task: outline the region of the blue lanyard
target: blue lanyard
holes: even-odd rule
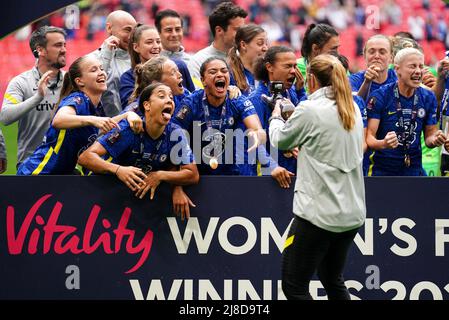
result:
[[[210,113],[206,95],[205,90],[203,96],[202,101],[202,105],[204,113],[206,126],[207,126],[207,137],[212,137],[212,128],[213,128],[211,119],[210,118]],[[219,131],[221,132],[223,123],[225,122],[226,112],[226,102],[228,98],[228,96],[226,96],[226,98],[223,104],[222,108],[218,130]]]
[[[441,101],[441,105],[440,120],[440,126],[442,125],[442,121],[443,117],[447,116],[447,109],[449,102],[449,87],[447,88],[445,88],[443,96]],[[449,82],[449,80],[445,80],[448,82]]]
[[[409,128],[410,129],[406,132],[405,128],[405,124],[404,117],[400,100],[398,85],[396,84],[394,88],[394,94],[396,101],[396,109],[398,116],[398,123],[400,128],[402,132],[400,133],[403,139],[404,143],[404,149],[406,156],[408,156],[408,152],[410,148],[411,142],[411,137],[413,136],[414,128],[416,123],[417,111],[418,106],[419,98],[415,90],[413,98],[413,102],[411,118]]]
[[[150,172],[152,170],[150,165],[149,169],[147,164],[147,166],[143,166],[143,159],[144,151],[145,147],[144,142],[146,132],[143,132],[139,134],[140,146],[139,155],[136,161],[135,166],[140,168],[146,173]],[[159,150],[163,142],[165,134],[165,128],[164,131],[158,139],[160,140],[156,143],[155,149],[156,149],[154,153],[156,156],[159,154]],[[157,159],[155,158],[150,158],[149,160],[151,161]]]

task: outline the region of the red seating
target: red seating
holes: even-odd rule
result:
[[[201,4],[201,0],[157,0],[161,9],[171,8],[183,15],[190,15],[191,21],[190,35],[184,37],[184,46],[188,52],[195,52],[206,46],[209,41],[209,28],[208,19]],[[8,82],[12,77],[32,67],[35,61],[30,51],[27,41],[18,41],[13,34],[0,40],[0,49],[2,53],[0,57],[0,94],[2,98]],[[87,20],[83,16],[82,23],[82,28],[76,31],[75,38],[67,42],[67,65],[78,57],[92,51],[101,45],[106,36],[103,32],[96,33],[92,41],[85,40]],[[396,3],[402,7],[402,22],[400,26],[383,25],[381,30],[372,30],[365,28],[360,29],[365,40],[370,36],[379,32],[390,35],[400,31],[408,30],[407,20],[410,15],[418,13],[425,19],[428,12],[422,8],[422,0],[397,0]],[[354,25],[345,30],[340,30],[341,53],[347,56],[351,63],[351,67],[364,66],[363,59],[355,56],[355,39],[358,31]],[[444,54],[444,45],[436,40],[430,43],[422,42],[426,57],[426,63],[432,63],[442,58]],[[441,14],[449,24],[449,9],[445,8],[443,1],[430,1],[430,11],[436,21]],[[364,6],[373,5],[380,9],[385,0],[360,0],[359,3]],[[295,13],[303,0],[284,0]],[[119,4],[120,0],[99,0],[109,8],[116,8]],[[247,9],[254,0],[237,0],[236,3]],[[150,11],[153,0],[141,0],[145,10]],[[315,0],[316,4],[320,7],[328,5],[331,0]],[[268,3],[270,0],[261,0],[260,3]]]

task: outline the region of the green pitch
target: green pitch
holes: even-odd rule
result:
[[[2,174],[12,175],[16,175],[17,152],[17,126],[18,128],[17,122],[8,126],[0,125],[2,131],[6,142],[7,158],[7,171]]]

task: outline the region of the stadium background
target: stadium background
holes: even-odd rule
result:
[[[300,57],[301,38],[307,25],[314,21],[330,23],[340,32],[340,53],[350,58],[350,72],[355,72],[365,67],[361,51],[364,43],[369,36],[378,33],[391,35],[399,31],[410,31],[424,49],[427,65],[433,66],[444,56],[444,51],[449,49],[449,37],[447,33],[447,27],[449,23],[449,5],[445,1],[415,0],[282,0],[236,0],[235,2],[247,10],[249,14],[247,20],[260,24],[267,30],[270,44],[278,43],[292,46]],[[184,20],[184,37],[183,44],[187,52],[194,53],[209,44],[210,35],[207,17],[211,9],[221,1],[211,0],[86,0],[75,3],[79,10],[79,28],[68,29],[67,46],[67,68],[76,58],[92,51],[99,46],[106,37],[104,30],[105,19],[108,13],[114,10],[121,9],[128,11],[134,15],[137,21],[153,25],[155,11],[170,8],[178,11]],[[2,38],[0,43],[0,93],[2,98],[10,79],[31,68],[35,62],[28,45],[29,34],[42,24],[50,24],[61,27],[67,27],[67,8],[62,8]],[[6,140],[8,159],[8,170],[3,174],[16,174],[15,165],[17,161],[17,123],[9,126],[0,125]]]

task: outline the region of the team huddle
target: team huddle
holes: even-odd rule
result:
[[[247,11],[229,2],[218,4],[208,18],[214,42],[191,56],[182,47],[182,19],[177,12],[169,9],[157,12],[154,26],[138,24],[130,14],[124,11],[114,11],[107,16],[106,29],[109,36],[98,50],[75,60],[66,73],[62,69],[66,64],[65,30],[47,25],[33,32],[29,46],[36,59],[35,67],[17,76],[9,83],[0,113],[0,121],[6,125],[19,121],[17,175],[74,174],[114,174],[141,198],[149,192],[152,199],[158,185],[164,181],[173,185],[173,201],[176,212],[188,218],[192,202],[182,189],[183,185],[198,183],[200,175],[236,175],[251,176],[270,175],[284,188],[288,188],[296,174],[299,149],[281,150],[269,142],[269,126],[273,108],[273,84],[280,84],[278,103],[289,100],[297,109],[308,99],[309,64],[319,55],[332,54],[348,71],[348,60],[338,53],[339,33],[327,24],[310,24],[304,34],[300,59],[289,46],[269,46],[266,31],[258,25],[245,23]],[[376,35],[366,41],[364,51],[367,69],[347,76],[352,87],[354,104],[360,109],[365,133],[363,171],[367,176],[425,176],[422,153],[437,148],[437,157],[442,157],[441,172],[445,173],[449,144],[447,122],[449,93],[449,58],[442,59],[433,75],[424,64],[424,55],[419,45],[404,32],[394,36]]]

